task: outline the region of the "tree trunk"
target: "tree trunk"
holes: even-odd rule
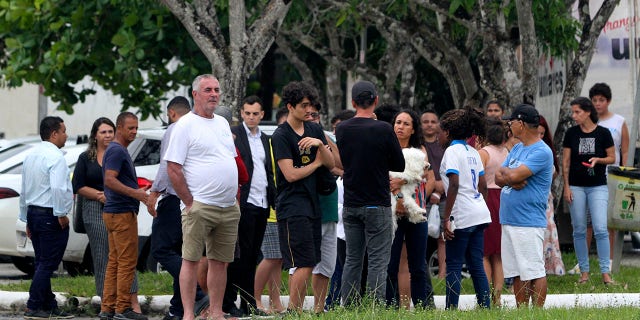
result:
[[[217,13],[213,2],[204,0],[195,0],[191,3],[184,0],[161,0],[164,5],[177,17],[211,64],[212,73],[219,79],[222,92],[222,104],[229,106],[236,113],[246,92],[247,77],[258,65],[267,52],[274,41],[280,26],[290,6],[289,1],[271,0],[266,4],[259,17],[250,26],[246,26],[246,9],[244,0],[229,1],[229,42],[227,43],[219,23]]]
[[[537,62],[541,53],[538,48],[531,0],[517,0],[516,5],[518,17],[518,25],[520,33],[520,39],[522,51],[522,74],[523,102],[533,103],[538,91],[538,84],[537,80],[538,68]]]

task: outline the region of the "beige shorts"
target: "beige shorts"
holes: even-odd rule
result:
[[[532,280],[545,277],[546,273],[544,259],[543,240],[545,228],[527,227],[520,227],[508,225],[502,225],[501,250],[501,254],[504,278],[519,277],[523,281]]]
[[[238,230],[238,224],[240,217],[240,211],[237,204],[231,207],[223,208],[194,201],[192,206],[188,214],[182,211],[182,230],[183,234],[182,255],[183,259],[190,261],[199,261],[205,248],[207,258],[223,262],[232,262],[234,259],[234,253]]]

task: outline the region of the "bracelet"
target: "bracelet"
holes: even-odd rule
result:
[[[436,197],[438,199],[440,199],[441,198],[439,194],[436,192],[434,192],[430,195]]]

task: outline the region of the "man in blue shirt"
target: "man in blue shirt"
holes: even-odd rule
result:
[[[44,117],[40,124],[40,135],[43,142],[30,154],[25,158],[22,176],[22,184],[20,202],[20,219],[27,222],[27,234],[31,239],[35,253],[36,268],[29,291],[29,298],[27,302],[27,310],[24,315],[24,319],[69,319],[74,317],[58,309],[56,300],[51,288],[51,276],[61,262],[69,236],[69,221],[67,214],[71,209],[73,201],[73,195],[68,168],[63,153],[60,149],[64,146],[67,138],[66,127],[61,117]]]
[[[132,112],[123,112],[116,119],[116,136],[106,149],[103,159],[104,193],[106,197],[106,202],[103,209],[103,218],[107,231],[109,243],[109,257],[105,277],[103,297],[101,308],[101,318],[113,315],[114,319],[125,319],[146,320],[147,318],[131,308],[130,290],[134,279],[137,262],[138,239],[137,214],[139,206],[139,201],[146,203],[148,199],[146,190],[138,188],[137,177],[132,160],[128,152],[127,147],[136,137],[138,126],[138,118]]]
[[[531,105],[523,104],[516,107],[511,116],[507,118],[511,131],[521,142],[514,146],[502,166],[495,175],[495,183],[501,187],[500,220],[502,226],[501,253],[505,278],[514,277],[514,290],[517,306],[528,306],[530,297],[536,306],[543,307],[546,298],[547,285],[543,251],[543,238],[547,223],[546,208],[552,180],[553,158],[551,150],[541,139],[537,130],[540,120],[537,110]]]

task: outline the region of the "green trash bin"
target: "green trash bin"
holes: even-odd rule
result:
[[[640,168],[628,167],[608,166],[608,189],[609,193],[608,214],[608,228],[624,231],[636,231],[640,230]]]

